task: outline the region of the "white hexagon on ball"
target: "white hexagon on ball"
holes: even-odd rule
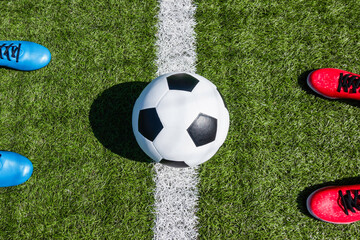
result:
[[[155,161],[174,167],[190,167],[198,165],[207,161],[214,155],[225,141],[229,127],[229,113],[223,100],[215,85],[205,78],[197,74],[182,72],[163,74],[148,84],[145,88],[136,101],[133,109],[132,118],[132,126],[135,137],[139,145],[148,156]]]

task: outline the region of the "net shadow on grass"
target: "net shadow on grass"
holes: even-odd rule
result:
[[[110,150],[114,153],[131,160],[141,162],[150,163],[151,159],[145,155],[138,145],[134,136],[132,129],[132,114],[133,106],[137,98],[148,83],[142,82],[128,82],[116,85],[106,90],[95,99],[90,109],[89,118],[92,129],[95,136],[103,146]]]
[[[326,182],[308,187],[306,188],[298,194],[297,201],[297,206],[301,213],[302,213],[312,218],[313,218],[311,214],[307,211],[306,201],[308,197],[314,191],[327,186],[336,186],[351,185],[360,184],[360,176],[356,177],[353,177],[345,178],[333,181]]]
[[[336,101],[343,102],[343,103],[351,105],[351,106],[360,107],[360,101],[348,99],[329,99],[315,92],[308,86],[307,82],[307,78],[310,73],[315,70],[317,70],[318,69],[313,69],[304,72],[299,76],[298,77],[298,83],[301,88],[308,94],[314,95],[320,98],[325,99],[329,101]]]

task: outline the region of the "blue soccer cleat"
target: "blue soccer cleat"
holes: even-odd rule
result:
[[[4,151],[0,151],[0,187],[6,187],[18,185],[23,183],[29,179],[32,174],[33,170],[33,166],[30,160],[23,156],[19,154],[14,152]]]
[[[25,71],[30,71],[39,69],[46,66],[51,60],[51,55],[49,50],[45,47],[39,44],[33,42],[23,41],[0,41],[0,66]]]

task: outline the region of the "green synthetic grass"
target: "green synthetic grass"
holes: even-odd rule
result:
[[[15,151],[27,157],[33,162],[34,172],[29,181],[19,186],[0,189],[0,239],[151,239],[153,235],[153,195],[152,166],[136,144],[132,135],[131,124],[132,104],[145,85],[155,76],[155,37],[158,5],[156,1],[79,1],[12,0],[2,3],[0,33],[3,40],[27,40],[37,42],[49,48],[52,54],[52,61],[47,67],[33,72],[23,72],[0,68],[0,137],[1,150]],[[305,86],[306,75],[310,70],[325,67],[339,68],[359,73],[359,21],[357,15],[360,3],[356,1],[231,1],[197,0],[197,32],[198,73],[214,82],[222,93],[230,111],[231,123],[228,138],[216,156],[200,168],[199,232],[201,239],[355,239],[359,236],[358,223],[347,225],[333,225],[314,220],[306,211],[305,200],[312,191],[328,184],[350,184],[359,182],[360,153],[358,147],[360,140],[357,127],[360,122],[359,103],[351,101],[330,101],[314,94]]]
[[[201,197],[199,215],[201,224],[200,233],[202,239],[357,239],[359,235],[359,223],[344,226],[324,223],[311,218],[306,209],[305,201],[309,194],[318,187],[330,184],[340,184],[359,183],[360,156],[359,147],[360,138],[357,129],[360,123],[360,106],[357,102],[345,101],[330,101],[312,93],[306,86],[306,77],[310,70],[318,68],[329,67],[344,69],[354,72],[360,72],[359,57],[359,29],[360,25],[355,12],[360,6],[359,1],[206,1],[198,1],[197,19],[198,73],[212,80],[222,92],[230,110],[231,124],[228,139],[216,157],[201,167],[200,193]]]
[[[0,28],[1,40],[25,40],[37,42],[49,48],[52,54],[52,61],[47,67],[33,72],[23,72],[0,68],[0,115],[1,149],[18,152],[33,161],[34,171],[29,181],[22,185],[8,188],[0,188],[0,239],[150,239],[153,234],[152,229],[154,218],[152,212],[153,196],[152,165],[147,163],[147,158],[138,148],[131,131],[131,117],[132,105],[146,83],[155,76],[155,29],[157,9],[157,1],[43,1],[19,0],[7,1],[2,4]]]

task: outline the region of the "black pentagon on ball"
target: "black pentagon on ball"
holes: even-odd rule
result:
[[[167,79],[168,85],[170,90],[178,90],[191,92],[195,87],[198,84],[199,80],[192,76],[188,74],[184,73],[179,73],[167,77]]]
[[[188,165],[183,161],[176,161],[163,159],[159,162],[162,164],[173,167],[178,168],[185,168],[190,166]]]
[[[141,134],[146,138],[151,141],[153,141],[163,128],[162,124],[155,108],[147,108],[149,109],[144,109],[140,110],[139,114],[138,125],[138,129]]]
[[[215,140],[216,136],[217,128],[217,119],[215,118],[202,113],[200,113],[187,130],[190,136],[197,147],[207,144]]]

